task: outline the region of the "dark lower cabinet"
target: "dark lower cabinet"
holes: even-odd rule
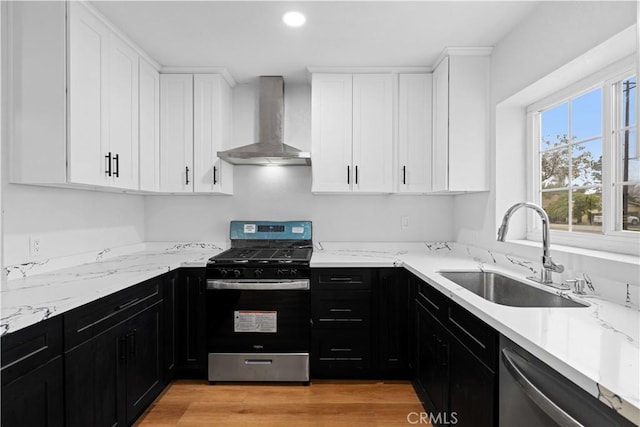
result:
[[[0,372],[2,386],[0,415],[2,427],[23,426],[64,426],[64,398],[62,348],[62,316],[57,316],[2,337],[1,343],[2,365]]]
[[[497,414],[497,332],[476,317],[423,282],[419,285],[414,302],[416,336],[415,353],[414,385],[426,409],[432,416],[432,421],[437,425],[445,425],[454,424],[459,426],[486,427],[497,426],[498,421]]]
[[[376,353],[376,364],[378,376],[396,378],[409,378],[409,322],[410,318],[409,307],[409,288],[404,268],[385,268],[378,270],[378,280],[375,289],[374,302],[376,306],[374,312],[374,335],[376,339],[374,346]]]
[[[492,426],[497,425],[497,402],[495,398],[497,391],[497,376],[456,339],[452,338],[449,343],[450,347],[449,352],[449,380],[450,390],[449,411],[457,420],[457,425],[464,426]]]
[[[439,323],[425,308],[419,301],[415,305],[417,334],[416,359],[416,378],[420,393],[428,408],[434,413],[444,413],[447,409],[449,367],[447,358],[448,348],[448,342],[446,341],[444,329]]]
[[[158,277],[80,307],[65,314],[65,371],[65,426],[129,426],[158,395],[164,386],[163,359],[163,277]]]
[[[161,302],[157,302],[126,320],[110,328],[65,354],[66,426],[117,426],[130,425],[156,397],[163,388],[160,358],[160,326]]]
[[[375,278],[375,270],[369,269],[354,268],[350,269],[313,269],[311,277],[311,330],[310,361],[312,378],[361,378],[371,376],[372,355],[371,322],[372,289]]]
[[[204,268],[187,268],[181,270],[178,282],[175,287],[175,293],[176,363],[177,375],[183,378],[206,378],[207,361],[206,310],[206,296],[205,291],[206,281]]]
[[[180,281],[180,270],[175,270],[164,275],[163,280],[163,290],[162,323],[163,339],[162,362],[163,381],[166,386],[175,376],[177,367],[176,348],[176,291]]]

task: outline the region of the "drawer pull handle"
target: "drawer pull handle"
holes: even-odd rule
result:
[[[332,308],[328,311],[333,312],[352,312],[352,309],[344,308]]]
[[[342,282],[353,281],[353,278],[351,277],[332,277],[331,276],[330,281],[338,282]]]
[[[269,365],[273,363],[272,359],[245,359],[244,363],[246,364],[244,365]]]
[[[141,299],[139,298],[135,298],[131,300],[116,307],[116,310],[122,310],[131,306],[138,302]]]
[[[320,318],[319,321],[322,322],[361,322],[364,320],[360,318],[354,319],[346,319]]]
[[[333,352],[347,352],[354,351],[350,348],[331,348],[330,351]]]

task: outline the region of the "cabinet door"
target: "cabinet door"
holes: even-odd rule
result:
[[[140,57],[139,68],[139,189],[145,191],[159,191],[160,187],[160,100],[159,85],[160,77],[158,71]]]
[[[407,372],[409,366],[407,350],[409,337],[408,333],[409,327],[408,284],[402,269],[380,269],[377,297],[378,312],[376,322],[378,326],[378,344],[379,348],[378,363],[383,370],[397,370],[403,373]]]
[[[138,159],[139,154],[138,123],[138,77],[139,59],[136,52],[113,33],[110,38],[109,54],[109,64],[108,99],[109,149],[112,154],[113,186],[128,189],[138,189],[139,176]]]
[[[433,131],[432,176],[432,191],[436,192],[448,190],[449,160],[449,62],[448,58],[444,58],[441,63],[437,66],[433,73]]]
[[[393,188],[394,141],[393,132],[393,76],[389,74],[355,74],[353,80],[353,190],[357,192],[376,192],[391,193]]]
[[[231,113],[231,89],[222,76],[213,74],[195,74],[194,79],[194,126],[193,130],[194,146],[194,192],[222,192],[230,194],[233,188],[233,168],[229,163],[221,161],[217,156],[217,151],[221,150],[224,143],[228,143]]]
[[[312,192],[347,192],[351,191],[354,173],[352,165],[352,74],[314,74],[312,78]]]
[[[126,425],[125,392],[126,344],[124,337],[125,328],[124,323],[120,323],[101,334],[65,353],[65,425],[72,427],[97,426],[121,426]]]
[[[187,377],[206,378],[207,355],[206,344],[206,309],[204,269],[186,269],[182,274],[176,289],[176,307],[177,315],[176,319],[177,368],[181,375]]]
[[[418,339],[417,352],[417,379],[421,388],[425,391],[426,405],[432,413],[444,413],[447,409],[447,404],[449,388],[448,367],[448,343],[444,338],[444,329],[428,312],[420,303],[416,301],[416,322]]]
[[[1,425],[5,427],[40,426],[52,427],[65,425],[64,414],[64,405],[63,366],[62,357],[58,356],[49,362],[33,370],[2,387]]]
[[[161,348],[160,323],[161,303],[159,302],[127,321],[125,338],[127,342],[126,385],[126,399],[127,423],[132,423],[153,400],[160,391],[162,386],[161,365]]]
[[[193,76],[180,74],[163,74],[160,76],[161,128],[160,138],[161,148],[160,156],[161,162],[161,174],[160,187],[162,192],[193,192]]]
[[[450,400],[449,411],[451,415],[455,414],[458,426],[489,427],[494,426],[495,414],[495,398],[497,390],[495,376],[485,365],[460,343],[456,339],[450,338]]]
[[[174,271],[165,275],[163,281],[163,301],[162,332],[163,344],[164,349],[163,354],[162,369],[164,377],[164,383],[166,384],[175,376],[176,367],[176,290],[179,285],[179,271]]]
[[[431,191],[431,154],[432,128],[431,124],[432,118],[432,74],[399,74],[398,112],[398,144],[399,148],[398,177],[399,181],[398,190],[402,193],[425,193]]]
[[[108,89],[107,85],[109,69],[108,63],[109,57],[109,32],[106,26],[101,22],[79,2],[70,2],[69,31],[69,95],[68,179],[70,183],[97,185],[106,185],[111,178],[112,170],[108,146],[108,130],[107,126],[108,114],[107,105]]]

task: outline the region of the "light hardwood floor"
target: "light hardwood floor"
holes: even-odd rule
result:
[[[293,427],[316,426],[404,426],[415,425],[426,426],[430,424],[418,423],[419,413],[424,411],[409,381],[315,381],[309,386],[298,384],[223,384],[209,385],[206,381],[194,380],[179,380],[172,383],[156,400],[137,422],[136,426],[282,426]]]

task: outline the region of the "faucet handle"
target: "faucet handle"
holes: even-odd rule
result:
[[[573,290],[573,293],[577,295],[586,295],[585,289],[586,281],[585,279],[581,278],[577,278],[575,279],[569,279],[565,280],[565,284],[572,286]]]

